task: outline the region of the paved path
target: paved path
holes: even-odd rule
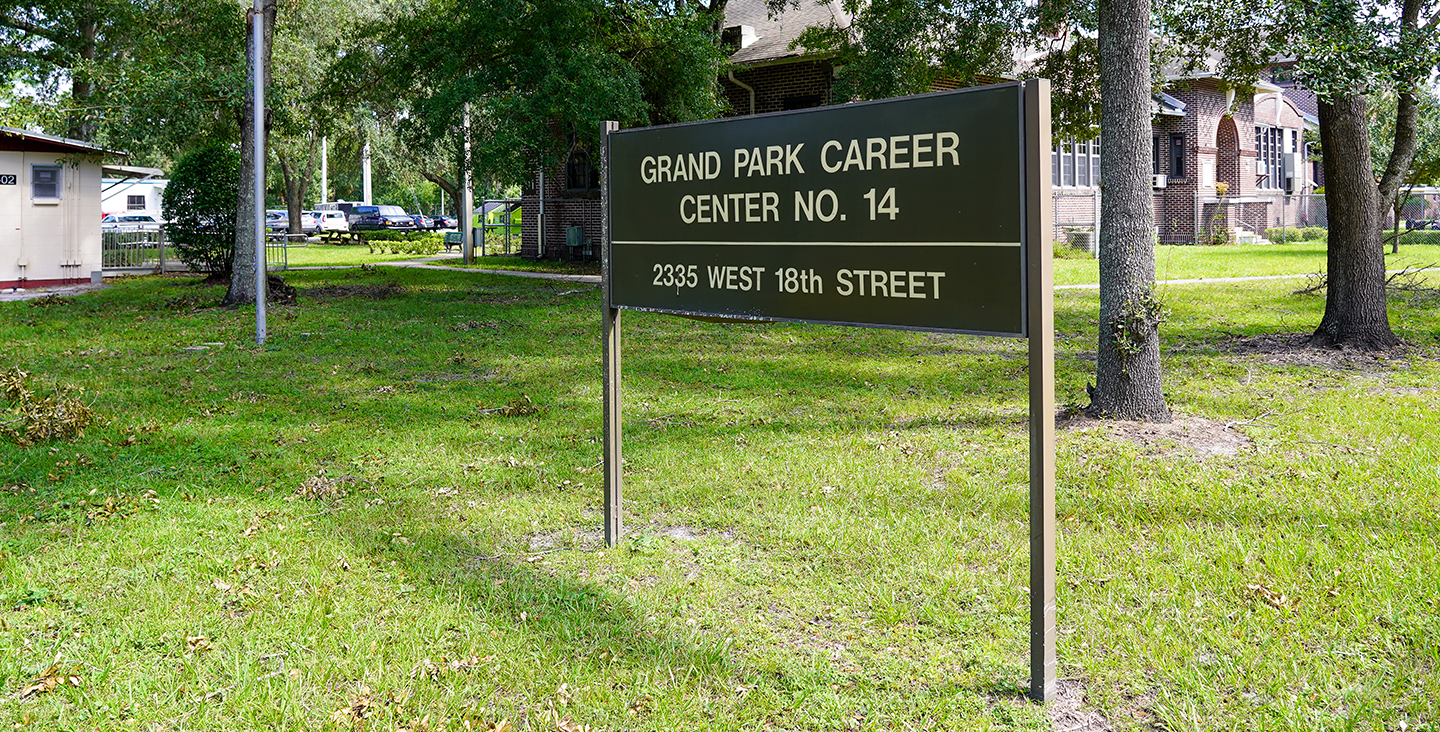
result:
[[[592,284],[600,284],[599,275],[585,275],[494,269],[482,269],[466,267],[445,266],[434,262],[460,260],[460,255],[441,255],[413,260],[405,260],[376,263],[372,266],[380,266],[499,275]],[[342,266],[298,266],[288,268],[292,270],[330,270],[355,268],[360,265],[344,265]]]
[[[20,290],[0,290],[0,302],[21,301],[41,298],[52,295],[65,296],[71,296],[96,291],[105,287],[104,285],[97,286],[88,284],[39,288]]]
[[[1161,280],[1156,281],[1156,285],[1180,285],[1218,283],[1295,279],[1309,278],[1312,274],[1248,276],[1221,278],[1204,278]],[[1054,290],[1098,290],[1099,284],[1066,284],[1068,285],[1054,285]],[[1415,270],[1408,270],[1414,272],[1427,272],[1440,271],[1440,268],[1426,268]],[[1387,275],[1396,274],[1407,270],[1387,270]]]

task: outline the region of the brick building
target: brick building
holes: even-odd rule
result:
[[[1312,94],[1285,81],[1258,80],[1252,90],[1237,90],[1208,73],[1171,76],[1166,91],[1156,95],[1152,106],[1154,221],[1160,243],[1257,240],[1269,226],[1309,226],[1324,220],[1313,195],[1319,166],[1309,162],[1303,132],[1318,127]],[[735,67],[718,80],[731,115],[761,114],[833,104],[834,67],[830,58],[790,45],[806,27],[850,23],[837,0],[825,4],[810,2],[770,18],[764,0],[729,0],[723,40],[733,50],[729,59]],[[598,171],[586,150],[576,148],[564,168],[541,172],[523,194],[522,256],[556,258],[571,256],[570,243],[596,253],[600,221]],[[1100,139],[1081,142],[1058,142],[1051,151],[1055,238],[1094,249],[1100,209]],[[1217,182],[1229,187],[1225,195],[1218,195]]]
[[[1311,194],[1315,187],[1315,166],[1309,162],[1303,132],[1319,123],[1295,98],[1305,92],[1258,80],[1252,92],[1236,90],[1211,75],[1172,76],[1166,92],[1157,95],[1152,106],[1154,222],[1160,242],[1177,244],[1213,241],[1247,241],[1260,237],[1266,228],[1283,225],[1300,226],[1316,223]],[[1052,183],[1057,234],[1078,245],[1092,246],[1099,209],[1099,140],[1076,143],[1058,143],[1052,151]],[[1219,195],[1218,183],[1225,183],[1226,195]]]
[[[813,107],[830,103],[834,71],[830,58],[790,45],[806,27],[834,22],[843,26],[850,21],[837,0],[825,4],[808,2],[770,18],[764,0],[729,0],[726,7],[726,26],[721,39],[733,50],[729,58],[734,67],[717,81],[728,106],[727,117]],[[571,255],[570,245],[578,243],[583,251],[588,240],[592,252],[600,231],[599,174],[587,150],[576,148],[563,168],[537,172],[534,181],[522,192],[522,257],[564,258]]]

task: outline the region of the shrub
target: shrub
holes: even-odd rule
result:
[[[1328,238],[1328,228],[1315,226],[1313,227],[1306,227],[1302,229],[1302,239],[1305,241],[1317,241],[1323,243],[1327,242]]]
[[[1304,240],[1304,230],[1299,228],[1291,227],[1273,227],[1265,230],[1264,236],[1269,241],[1273,243],[1294,242]]]
[[[194,269],[209,272],[215,275],[228,276],[231,271],[236,230],[237,205],[240,180],[240,161],[238,153],[226,146],[217,144],[205,147],[188,154],[179,161],[162,195],[162,212],[167,221],[166,234],[181,260]]]
[[[380,230],[363,232],[362,237],[370,249],[371,253],[385,253],[427,256],[438,253],[444,247],[443,234],[436,232],[409,232]]]
[[[1440,231],[1432,230],[1416,230],[1403,233],[1399,243],[1402,245],[1440,245]]]

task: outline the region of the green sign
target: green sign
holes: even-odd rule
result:
[[[726,317],[759,318],[1018,336],[1025,335],[1024,169],[1025,157],[1023,86],[1006,85],[736,119],[617,131],[609,135],[608,197],[611,244],[607,271],[613,307]]]

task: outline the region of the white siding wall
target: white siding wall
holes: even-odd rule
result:
[[[97,159],[51,153],[0,151],[0,175],[16,175],[17,185],[0,187],[0,285],[11,288],[20,279],[31,285],[62,280],[88,282],[91,272],[101,268],[100,205],[100,166]],[[61,198],[58,202],[42,202],[31,199],[31,170],[33,165],[62,165]]]

